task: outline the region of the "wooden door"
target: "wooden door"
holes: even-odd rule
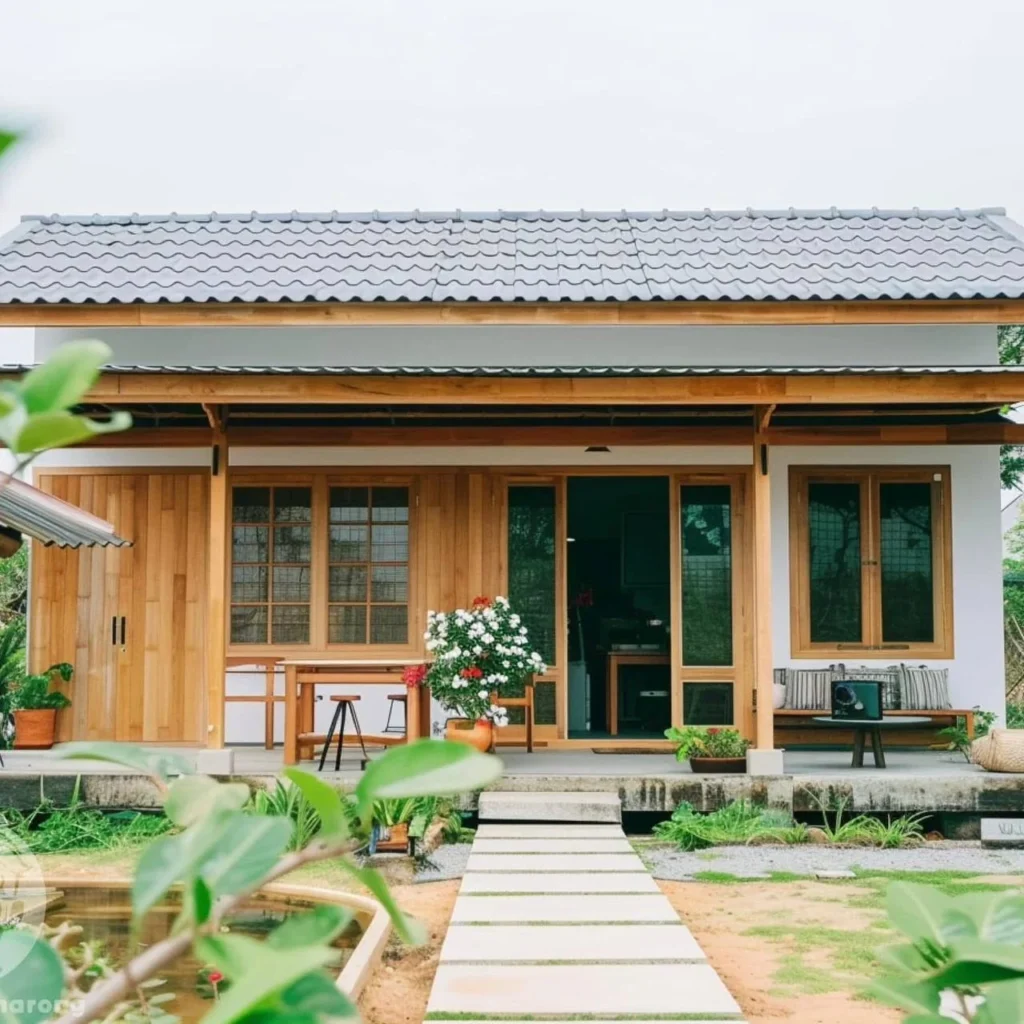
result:
[[[208,477],[204,471],[118,471],[63,474],[57,472],[36,474],[39,487],[112,522],[119,535],[133,542],[131,547],[64,550],[35,545],[32,554],[32,585],[30,627],[30,660],[37,669],[65,659],[75,665],[75,675],[67,690],[73,706],[61,714],[60,738],[170,743],[201,743],[206,719],[204,662]]]

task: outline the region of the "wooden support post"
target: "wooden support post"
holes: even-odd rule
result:
[[[207,633],[206,683],[207,689],[207,746],[217,748],[224,747],[227,611],[226,607],[228,539],[230,505],[228,481],[228,444],[225,432],[221,429],[214,434],[211,457],[208,560]]]
[[[755,437],[753,451],[753,509],[754,651],[753,668],[756,705],[756,751],[773,751],[774,745],[772,621],[771,540],[771,484],[769,452],[766,433],[774,406],[755,408]]]

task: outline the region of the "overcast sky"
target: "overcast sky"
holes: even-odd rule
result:
[[[986,0],[771,2],[764,0],[430,0],[238,0],[0,0],[0,121],[33,127],[35,137],[10,161],[0,185],[0,231],[26,213],[493,208],[642,208],[1004,205],[1024,219],[1021,41],[1024,36],[1024,4]]]

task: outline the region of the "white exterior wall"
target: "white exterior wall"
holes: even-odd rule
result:
[[[112,346],[115,364],[411,366],[694,365],[788,366],[963,365],[998,363],[996,331],[992,326],[957,325],[927,326],[837,326],[641,327],[595,326],[540,327],[459,325],[450,327],[142,328],[106,328],[38,329],[34,356],[41,361],[60,343],[75,338],[100,338]]]

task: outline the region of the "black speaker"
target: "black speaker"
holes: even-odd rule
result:
[[[834,719],[878,720],[883,717],[882,696],[883,682],[876,680],[841,680],[832,682],[831,695],[831,714]]]

